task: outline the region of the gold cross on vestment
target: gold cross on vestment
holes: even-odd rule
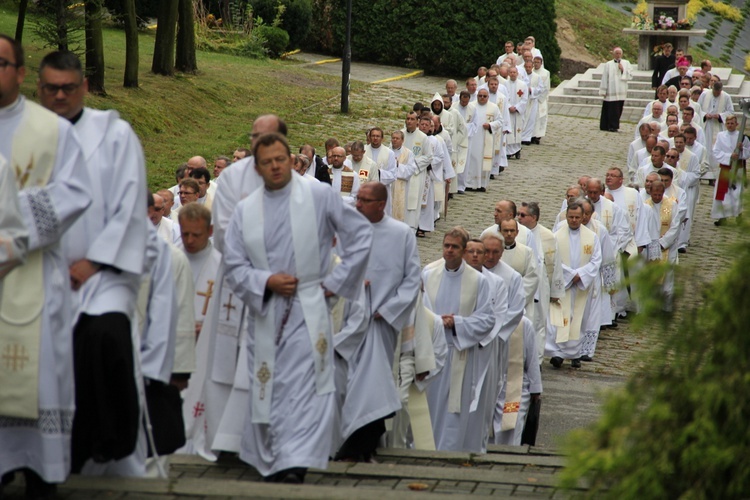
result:
[[[212,296],[214,281],[212,280],[207,280],[207,290],[204,292],[197,292],[196,294],[205,298],[204,304],[202,310],[202,315],[206,315],[209,302]]]
[[[259,399],[263,400],[265,397],[265,388],[266,384],[270,381],[271,377],[271,373],[266,362],[262,362],[261,366],[258,371],[256,375],[258,379],[261,384],[261,389]]]
[[[233,294],[231,293],[230,292],[228,302],[222,305],[223,308],[227,309],[227,315],[226,320],[229,321],[230,319],[231,311],[237,308],[236,307],[236,306],[232,304],[232,300]]]
[[[23,369],[26,362],[31,361],[24,346],[17,344],[10,344],[5,346],[2,356],[6,369],[16,372]]]

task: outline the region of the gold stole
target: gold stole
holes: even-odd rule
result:
[[[515,429],[521,401],[523,383],[524,361],[524,322],[523,318],[512,333],[508,341],[508,368],[505,387],[506,387],[505,398],[501,423],[501,431],[505,431]]]
[[[541,238],[542,248],[544,255],[544,261],[548,277],[551,280],[554,273],[554,257],[556,250],[556,241],[552,232],[540,227],[535,236]]]
[[[672,216],[672,212],[676,203],[670,198],[664,197],[661,202],[660,219],[660,237],[663,237],[669,229],[671,225]],[[661,255],[661,261],[667,261],[668,259],[669,249],[663,249]],[[654,203],[650,197],[646,202],[650,207],[654,207]]]
[[[581,290],[576,286],[571,286],[565,293],[562,299],[563,326],[557,326],[556,342],[560,343],[580,339],[580,330],[588,294],[588,290]],[[595,243],[595,233],[582,225],[580,229],[580,258],[579,267],[583,267],[590,261]],[[570,229],[566,226],[556,232],[558,247],[562,262],[571,267],[570,256]],[[575,297],[574,311],[571,319],[571,305],[573,297]]]
[[[43,265],[43,249],[38,249],[29,253],[25,264],[16,268],[5,277],[0,304],[0,353],[3,391],[0,391],[0,416],[38,419],[39,361],[42,315],[45,296]],[[11,166],[15,174],[19,190],[26,188],[46,186],[54,168],[58,143],[59,127],[57,115],[28,100],[24,104],[24,116],[14,136],[11,158]]]
[[[406,189],[408,180],[397,178],[394,183],[392,202],[392,217],[395,219],[403,222],[405,219],[406,205]],[[401,152],[397,160],[398,164],[397,166],[405,164],[408,160],[409,149],[402,147]]]
[[[454,347],[452,351],[448,411],[452,413],[460,413],[463,383],[468,356],[468,350],[460,351]],[[480,273],[465,263],[461,278],[461,290],[459,308],[459,316],[467,317],[471,315],[476,307],[478,283]],[[431,303],[435,307],[437,295],[445,271],[444,265],[434,269],[429,275],[425,284],[425,289]]]

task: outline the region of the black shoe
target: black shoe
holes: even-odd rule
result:
[[[580,357],[580,361],[588,362],[592,362],[593,360],[591,357],[587,355],[584,355]]]
[[[571,366],[574,368],[580,368],[581,366],[581,358],[577,358],[579,359],[573,359],[571,362]]]
[[[515,153],[515,158],[518,160],[520,160],[521,156],[521,152],[519,151]]]
[[[610,131],[609,132],[617,133],[618,131],[618,129],[612,128],[608,130]]]
[[[682,254],[686,254],[687,252],[686,248],[684,247],[682,247],[678,249],[678,253]]]
[[[555,356],[550,359],[550,364],[551,364],[556,368],[560,368],[564,362],[563,358]]]
[[[494,174],[490,174],[490,180],[494,180],[495,179],[495,175]]]
[[[524,145],[531,145],[531,141],[522,141],[521,144]]]
[[[449,193],[448,198],[449,200],[454,198],[454,197],[453,193]]]
[[[511,159],[513,156],[514,155],[506,155],[507,159]]]
[[[470,188],[469,187],[465,188],[466,193],[467,192],[472,192],[477,190],[474,188]]]
[[[458,190],[457,193],[457,194],[462,195],[466,194],[464,193],[466,192],[462,190]]]
[[[718,227],[719,226],[723,225],[725,219],[721,218],[722,219],[716,219],[718,220],[714,221],[714,225]]]
[[[499,173],[502,173],[505,169],[505,167],[501,166],[497,167],[499,168]]]
[[[482,187],[481,187],[476,190],[479,192],[486,192],[486,188]]]
[[[611,328],[614,329],[618,328],[618,323],[617,319],[613,319],[610,325],[607,325]]]

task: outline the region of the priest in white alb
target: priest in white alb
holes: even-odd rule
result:
[[[393,184],[389,198],[391,211],[391,216],[395,219],[408,224],[413,229],[417,228],[407,223],[407,208],[409,203],[408,199],[412,178],[418,171],[414,155],[409,149],[403,146],[404,138],[404,132],[400,130],[392,132],[391,139],[391,147],[396,159],[395,173],[396,179]],[[415,183],[419,179],[414,179]],[[416,221],[418,222],[418,215]]]
[[[2,278],[14,268],[24,262],[27,251],[28,241],[28,232],[25,228],[18,203],[18,196],[15,178],[5,158],[0,154],[0,197],[3,201],[3,207],[0,211],[0,290],[2,286]]]
[[[11,37],[0,34],[0,57],[5,63],[2,72],[3,89],[0,93],[0,154],[9,162],[11,171],[15,173],[20,212],[28,234],[28,251],[26,262],[4,276],[0,298],[0,349],[13,357],[6,359],[0,395],[0,474],[11,480],[15,471],[24,470],[28,496],[55,496],[55,483],[64,482],[70,472],[71,454],[71,432],[75,407],[72,326],[72,309],[68,263],[61,253],[60,242],[62,236],[91,203],[90,189],[81,147],[70,123],[19,94],[26,70],[23,47]]]
[[[417,169],[412,175],[408,184],[407,199],[404,222],[417,231],[417,236],[424,236],[424,232],[418,230],[426,185],[427,167],[431,165],[433,153],[431,143],[427,141],[427,137],[418,127],[419,118],[416,113],[412,111],[407,114],[405,121],[405,128],[400,131],[404,134],[403,146],[413,153]]]
[[[528,87],[523,81],[518,78],[518,69],[512,66],[509,71],[509,77],[505,84],[508,96],[507,104],[510,115],[510,123],[507,127],[511,132],[505,136],[506,150],[508,157],[513,156],[517,159],[520,159],[521,144],[524,127],[524,118],[529,97]]]
[[[713,154],[719,164],[719,176],[714,189],[714,198],[711,211],[711,216],[715,221],[715,225],[721,225],[727,217],[738,217],[742,212],[742,195],[746,178],[746,159],[750,157],[750,140],[744,135],[740,140],[736,115],[728,115],[725,121],[727,130],[718,133],[713,149]]]
[[[600,316],[592,308],[592,293],[595,280],[599,279],[600,266],[602,261],[601,248],[597,235],[589,229],[582,225],[583,215],[583,206],[574,200],[567,207],[567,226],[560,227],[555,233],[563,268],[563,281],[566,292],[560,303],[551,304],[550,313],[550,322],[552,326],[548,331],[545,353],[551,357],[550,362],[555,368],[560,368],[565,359],[570,359],[573,367],[578,369],[581,365],[580,354],[581,340],[586,332],[598,330],[600,325]]]
[[[284,137],[279,134],[267,134],[258,138],[254,145],[255,166],[265,185],[238,204],[226,235],[224,250],[227,280],[230,286],[250,311],[250,323],[246,331],[246,356],[250,389],[249,405],[240,450],[240,458],[254,466],[268,482],[302,482],[308,467],[325,468],[328,462],[335,410],[332,329],[326,298],[335,294],[353,300],[360,289],[372,242],[372,230],[367,220],[342,201],[340,195],[323,184],[304,181],[294,172],[290,149]],[[341,262],[329,275],[330,256],[334,234],[340,245]]]
[[[465,176],[465,182],[466,190],[486,191],[496,149],[499,149],[503,131],[503,118],[497,105],[489,101],[489,90],[483,88],[477,92],[477,101],[468,105],[474,108],[470,113],[473,119],[468,125],[469,146]]]
[[[449,354],[445,365],[428,389],[428,400],[436,447],[440,450],[484,452],[481,440],[477,438],[478,430],[468,425],[477,418],[471,415],[475,389],[479,381],[474,378],[479,343],[491,332],[494,325],[494,317],[488,281],[482,275],[464,262],[463,257],[468,240],[466,232],[461,228],[455,228],[446,233],[443,240],[443,263],[426,266],[422,273],[426,305],[435,313],[441,315],[449,348]]]

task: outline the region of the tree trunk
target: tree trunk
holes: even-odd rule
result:
[[[104,72],[105,74],[101,5],[100,0],[90,0],[85,3],[86,26],[85,24],[86,66],[88,80],[89,92],[101,95],[105,94],[104,83]]]
[[[170,76],[174,74],[176,26],[178,7],[178,0],[161,0],[159,3],[158,22],[152,66],[152,73]]]
[[[22,42],[23,31],[25,23],[25,18],[28,5],[28,0],[21,0],[19,4],[19,12],[17,20],[16,30],[15,35],[15,40],[20,43]]]
[[[58,46],[58,51],[68,51],[67,22],[67,4],[66,0],[58,0],[56,4],[57,32]]]
[[[175,68],[179,71],[186,73],[195,73],[197,69],[195,42],[194,15],[193,4],[193,0],[178,0],[179,4],[178,13],[176,59]]]
[[[124,0],[125,26],[126,50],[126,57],[123,86],[135,88],[139,87],[138,80],[139,48],[138,33],[135,4],[135,0]]]

